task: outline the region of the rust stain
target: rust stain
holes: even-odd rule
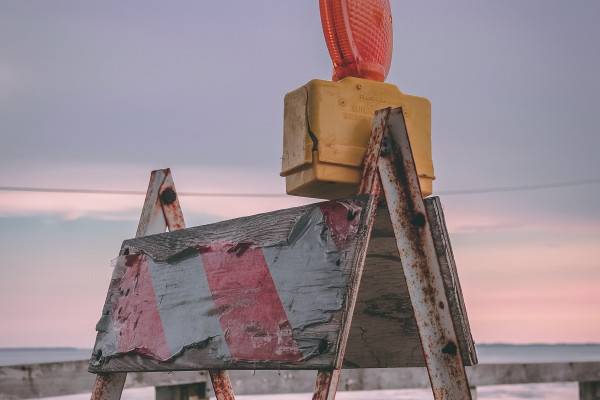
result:
[[[319,206],[334,241],[338,249],[343,248],[348,240],[353,239],[358,231],[360,223],[360,216],[362,209],[357,203],[349,201],[330,201]]]
[[[369,144],[367,148],[367,153],[363,159],[362,168],[362,177],[358,192],[360,194],[376,194],[380,192],[379,183],[378,162],[380,155],[382,143],[382,139],[388,120],[391,108],[377,111],[373,120],[373,126]]]
[[[335,390],[335,388],[330,388],[330,383],[332,379],[333,371],[322,371],[322,370],[318,372],[317,377],[314,394],[312,400],[327,400],[328,394],[331,389]]]
[[[113,373],[111,374],[98,374],[96,379],[91,397],[92,400],[111,400],[120,396],[123,386],[124,386],[126,374],[122,373]]]
[[[427,211],[424,205],[408,137],[404,127],[398,119],[403,118],[400,109],[394,109],[391,113],[396,120],[389,119],[392,127],[396,122],[398,130],[388,129],[385,133],[386,144],[380,156],[386,159],[386,188],[390,188],[395,198],[390,200],[388,207],[396,235],[402,234],[402,245],[399,249],[401,258],[408,256],[410,261],[404,268],[419,329],[419,336],[428,368],[435,399],[462,398],[470,398],[467,380],[455,337],[454,328],[444,319],[447,315],[444,299],[445,293],[434,270],[437,259],[436,254],[430,255],[431,234],[428,224]],[[440,359],[440,352],[452,358]]]
[[[169,230],[172,231],[185,228],[185,222],[176,191],[173,185],[164,187],[160,192],[159,197],[162,208]]]
[[[235,400],[235,398],[230,379],[226,371],[220,370],[210,369],[209,372],[210,375],[214,393],[217,400]]]

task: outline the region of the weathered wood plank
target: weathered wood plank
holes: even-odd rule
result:
[[[170,169],[164,169],[162,170],[156,170],[152,171],[144,203],[138,225],[136,237],[140,237],[149,234],[163,233],[167,228],[167,223],[165,219],[160,200],[160,190],[167,176],[170,176]]]
[[[76,361],[8,366],[0,366],[0,400],[36,398],[84,393],[89,393],[96,378],[95,374],[88,372],[89,361],[85,360]],[[166,372],[132,373],[127,374],[127,379],[125,383],[125,388],[137,388],[146,386],[184,384],[199,382],[206,382],[208,378],[207,373],[203,371],[181,371],[172,373]]]
[[[387,210],[378,210],[366,262],[366,269],[362,276],[361,287],[345,359],[344,368],[361,367],[365,368],[419,366],[424,365],[422,354],[406,286],[396,248]],[[142,251],[157,260],[166,261],[184,253],[188,248],[208,246],[212,243],[225,241],[241,243],[255,241],[263,246],[271,246],[286,239],[299,215],[305,213],[315,205],[254,216],[184,230],[168,234],[147,236],[143,238],[125,241],[123,248],[133,253]],[[469,365],[477,362],[467,322],[454,264],[449,262],[440,262],[454,320],[459,336],[459,341],[465,364]],[[438,199],[426,199],[431,226],[437,238],[448,237],[443,231],[444,227],[439,221],[443,221]],[[448,246],[435,245],[439,256],[451,251]],[[271,228],[267,230],[259,228],[261,223]],[[189,369],[198,364],[190,362]]]
[[[388,211],[383,203],[378,210],[367,256],[366,264],[362,279],[345,361],[344,368],[374,368],[417,367],[425,365],[416,325],[400,260]],[[472,338],[448,235],[446,230],[440,201],[437,196],[424,199],[427,211],[451,312],[457,332],[460,349],[465,365],[474,365],[477,361],[474,343]]]
[[[481,386],[523,384],[563,382],[587,382],[600,379],[600,362],[562,362],[558,363],[516,363],[482,364],[466,367],[469,383],[473,386]],[[407,368],[380,368],[343,370],[338,390],[380,390],[426,388],[430,387],[427,371],[424,367],[411,367]],[[289,393],[306,392],[310,391],[314,376],[314,372],[304,371],[286,371],[282,372],[272,371],[234,371],[232,375],[236,392],[242,394]]]
[[[87,372],[88,360],[9,366],[0,366],[0,400],[11,400],[88,393],[96,375]],[[600,381],[600,362],[562,362],[558,363],[519,363],[481,364],[467,368],[470,385],[477,386],[563,382],[587,382]],[[265,394],[310,392],[314,385],[315,371],[231,371],[234,389],[240,394]],[[352,369],[343,371],[339,388],[343,390],[375,390],[421,388],[429,387],[426,368],[407,368],[389,369]],[[130,373],[124,388],[136,388],[149,386],[183,384],[198,382],[205,382],[208,378],[205,371],[179,371],[171,373],[167,372]]]
[[[98,329],[98,336],[90,366],[92,372],[212,369],[247,369],[328,368],[334,366],[342,317],[359,242],[364,243],[365,227],[364,220],[369,211],[369,196],[360,196],[352,199],[322,203],[173,232],[125,241]]]
[[[445,288],[447,298],[463,361],[465,365],[472,365],[477,364],[477,356],[475,346],[471,332],[461,287],[448,232],[446,227],[443,209],[440,198],[436,196],[424,199],[424,201],[431,232]]]
[[[413,312],[408,295],[408,291],[396,245],[393,231],[387,210],[383,204],[377,213],[368,251],[365,269],[360,286],[357,304],[344,364],[344,368],[382,368],[398,366],[423,366],[424,362]]]
[[[222,242],[239,243],[255,243],[265,247],[279,244],[287,240],[289,235],[302,233],[302,226],[298,225],[296,231],[291,231],[299,218],[324,203],[318,203],[309,205],[274,211],[185,229],[170,233],[150,235],[139,238],[135,238],[124,241],[122,248],[134,253],[142,251],[156,261],[166,261],[194,247],[209,246],[214,243]],[[299,222],[308,222],[306,219]]]

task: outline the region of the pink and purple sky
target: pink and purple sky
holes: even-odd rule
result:
[[[313,78],[329,79],[332,68],[322,36],[316,0],[180,2],[145,1],[88,3],[58,0],[51,2],[10,0],[0,3],[0,185],[145,190],[150,169],[172,167],[178,191],[237,192],[284,192],[283,180],[279,176],[282,134],[283,94]],[[406,92],[430,98],[433,106],[433,149],[437,180],[433,191],[524,185],[600,178],[600,133],[598,127],[600,5],[597,1],[413,2],[393,0],[395,58],[388,79]],[[540,190],[442,196],[474,338],[478,343],[600,342],[600,184]],[[91,346],[111,272],[110,261],[116,255],[122,240],[133,236],[144,196],[126,196],[0,192],[0,346]],[[306,203],[302,198],[181,198],[189,226]]]

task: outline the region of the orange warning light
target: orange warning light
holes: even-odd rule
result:
[[[391,62],[393,43],[392,17],[389,0],[320,0],[320,10],[323,29],[328,49],[333,62],[334,68],[333,80],[336,81],[349,76],[380,81],[384,81],[389,71]]]

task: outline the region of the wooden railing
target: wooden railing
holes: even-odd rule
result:
[[[533,363],[481,364],[467,369],[470,384],[474,388],[478,386],[497,385],[564,382],[579,382],[579,400],[600,400],[600,362],[562,362],[560,363]],[[66,362],[4,366],[0,366],[0,400],[9,399],[13,400],[85,393],[89,393],[94,381],[94,375],[87,372],[88,361],[71,361]],[[313,392],[315,371],[232,371],[231,377],[237,394],[250,394]],[[425,368],[405,368],[401,369],[379,369],[345,370],[340,381],[340,390],[371,390],[421,388],[429,388],[429,382]],[[194,397],[201,398],[206,395],[207,374],[203,371],[193,372],[169,373],[129,373],[126,388],[155,386],[157,400],[184,400]]]

